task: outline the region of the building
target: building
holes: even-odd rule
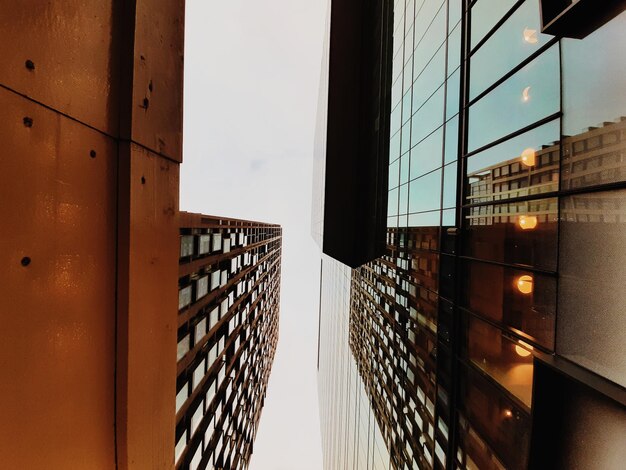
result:
[[[3,147],[0,180],[0,316],[2,323],[0,347],[0,459],[2,468],[88,469],[172,468],[175,437],[176,329],[179,167],[182,157],[182,119],[184,0],[144,1],[87,0],[78,2],[0,2],[0,46],[3,58],[0,68],[0,137]]]
[[[176,468],[194,470],[200,468],[228,469],[247,468],[252,451],[278,338],[282,229],[277,225],[181,212],[179,282],[176,406]]]
[[[182,161],[184,0],[150,1],[84,0],[64,2],[0,2],[0,102],[3,113],[0,130],[4,151],[0,174],[0,317],[3,323],[0,345],[0,467],[13,469],[102,469],[245,468],[252,450],[278,334],[281,233],[280,226],[179,213],[179,165]]]
[[[626,455],[621,438],[626,432],[626,328],[624,309],[626,225],[626,61],[619,48],[626,42],[626,14],[616,1],[599,8],[583,0],[555,13],[550,2],[526,1],[397,0],[393,2],[392,41],[379,41],[379,49],[391,48],[392,68],[388,93],[391,103],[388,168],[376,177],[388,177],[387,224],[383,252],[356,267],[324,246],[336,226],[318,214],[314,229],[322,250],[319,357],[318,372],[325,469],[426,469],[621,468]],[[333,179],[334,166],[324,165],[336,143],[325,141],[323,129],[334,125],[322,107],[318,129],[317,184]],[[329,81],[348,78],[335,66],[332,34],[326,53]],[[362,30],[332,21],[339,6],[333,4],[328,23],[336,38]],[[320,208],[342,199],[345,188],[327,186]],[[332,111],[333,95],[322,89]]]

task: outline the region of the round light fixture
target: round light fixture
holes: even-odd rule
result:
[[[536,228],[538,224],[538,220],[536,216],[527,215],[523,215],[518,218],[518,224],[522,230],[531,230]]]
[[[523,32],[523,35],[524,41],[530,44],[536,44],[538,43],[537,30],[526,27]]]
[[[531,352],[524,348],[519,345],[515,345],[515,352],[521,357],[527,357],[531,355]]]
[[[518,290],[523,294],[531,294],[533,291],[533,277],[529,275],[521,275],[517,280],[516,285]]]
[[[534,149],[529,147],[529,148],[524,149],[521,154],[521,163],[526,166],[529,167],[535,166],[536,162],[536,153]]]

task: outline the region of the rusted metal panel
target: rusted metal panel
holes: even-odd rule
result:
[[[157,0],[138,0],[136,5],[135,46],[132,109],[132,140],[154,151],[178,162],[182,161],[183,74],[184,32],[184,0],[161,1]]]
[[[4,89],[0,89],[0,140],[3,150],[0,178],[0,294],[2,301],[0,315],[2,338],[0,343],[0,468],[62,468],[66,469],[115,468],[114,455],[115,271],[116,182],[117,148],[115,141]]]
[[[151,153],[137,145],[122,143],[120,147],[120,216],[118,223],[119,255],[118,288],[118,372],[117,395],[120,406],[117,411],[118,455],[119,468],[142,468],[157,469],[173,467],[174,454],[176,358],[176,329],[178,257],[178,195],[179,173],[178,164]]]
[[[0,83],[5,86],[111,135],[117,135],[119,110],[118,105],[118,52],[115,40],[121,39],[113,20],[114,15],[113,0],[75,0],[53,1],[29,0],[0,0],[0,55],[2,62],[0,69]]]

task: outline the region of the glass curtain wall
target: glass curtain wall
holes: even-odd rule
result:
[[[389,452],[378,425],[373,415],[373,405],[357,370],[355,360],[350,353],[349,344],[350,280],[352,271],[348,267],[323,254],[321,274],[318,374],[318,389],[320,404],[324,469],[335,469],[384,470],[390,468]]]
[[[623,294],[626,208],[626,56],[619,50],[626,41],[626,12],[583,39],[560,39],[541,33],[540,0],[397,0],[394,11],[394,41],[387,255],[352,272],[350,346],[390,456],[392,468],[526,469],[530,443],[535,358],[562,356],[623,387],[626,383],[623,337],[626,299]]]

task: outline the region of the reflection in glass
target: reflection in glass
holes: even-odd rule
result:
[[[520,70],[470,107],[468,139],[468,152],[473,151],[486,145],[497,139],[519,130],[553,114],[560,110],[560,77],[558,44],[556,44]]]
[[[444,163],[447,164],[451,162],[456,161],[458,157],[458,134],[459,130],[458,128],[459,120],[458,115],[448,121],[445,125],[445,148]]]
[[[534,267],[556,271],[557,247],[558,203],[556,198],[552,198],[473,207],[465,209],[466,233],[464,247],[464,254],[473,258]]]
[[[460,104],[460,88],[461,84],[460,79],[460,74],[461,70],[459,67],[449,78],[447,82],[446,109],[446,120],[451,118],[458,113],[459,108]]]
[[[444,175],[443,198],[443,208],[446,209],[456,207],[457,187],[457,166],[456,161],[444,167]]]
[[[409,195],[409,184],[405,184],[400,186],[399,197],[399,210],[398,215],[404,215],[408,213]]]
[[[410,182],[409,205],[409,213],[428,211],[440,209],[441,201],[441,177],[442,170],[440,169]]]
[[[446,37],[446,1],[423,1],[423,5],[415,19],[415,31],[417,32],[415,40],[414,62],[415,76],[426,66]],[[434,8],[439,8],[435,16],[434,12]]]
[[[418,75],[413,86],[413,96],[412,101],[413,109],[417,110],[424,104],[430,95],[441,86],[445,79],[446,55],[446,48],[444,43],[442,45],[431,60],[427,67]]]
[[[562,141],[563,149],[562,174],[562,189],[571,189],[594,186],[602,184],[626,181],[626,117],[622,117],[618,122],[604,122],[601,127],[593,127],[578,135],[564,137]]]
[[[533,147],[521,147],[527,144],[526,136],[531,138],[534,144],[537,136],[524,135],[475,155],[468,159],[466,185],[468,192],[466,200],[470,204],[501,201],[533,195],[554,192],[559,189],[559,170],[560,148],[558,141],[550,145],[543,145],[537,150]],[[550,129],[541,129],[540,134],[545,134]],[[558,123],[548,125],[557,127]]]
[[[516,0],[479,0],[472,6],[471,13],[471,47],[474,48],[483,38],[514,5]]]
[[[554,349],[555,312],[556,308],[556,279],[551,276],[490,264],[472,261],[464,262],[466,267],[462,302],[464,306],[473,312],[527,335],[531,339],[549,349]],[[521,276],[529,276],[531,281]]]
[[[437,210],[435,211],[431,211],[412,214],[408,215],[408,227],[429,227],[439,226],[441,218],[441,211]]]
[[[442,85],[425,103],[413,116],[411,127],[412,134],[411,137],[411,145],[415,145],[444,123],[444,107],[445,87]]]
[[[518,217],[517,222],[521,229],[524,230],[532,230],[536,228],[538,224],[538,221],[537,216],[528,215],[530,216],[528,216],[523,215]]]
[[[430,172],[442,166],[443,140],[443,127],[441,127],[427,137],[411,150],[411,161],[410,178],[411,180]]]
[[[390,153],[389,157],[390,161],[393,161],[397,159],[400,155],[400,138],[401,136],[399,131],[391,138],[390,143]]]
[[[527,412],[470,367],[461,367],[460,373],[461,387],[461,393],[460,397],[463,414],[460,418],[461,455],[456,457],[471,459],[474,467],[470,464],[461,468],[488,469],[499,469],[506,468],[516,470],[526,469],[527,465],[530,429],[530,418]],[[501,460],[502,464],[493,456],[494,451]],[[478,435],[483,436],[484,442]]]
[[[530,410],[532,398],[533,368],[533,359],[531,354],[532,346],[520,340],[515,340],[505,336],[499,329],[473,316],[468,316],[466,333],[465,353],[470,361],[477,367],[488,374],[521,401]]]
[[[541,24],[539,0],[527,0],[520,8],[516,10],[482,46],[471,55],[470,101],[477,96],[503,76],[509,72],[551,40],[552,36],[540,34]]]
[[[583,40],[563,39],[562,43],[563,69],[563,79],[564,135],[578,135],[590,126],[600,127],[603,122],[612,122],[626,115],[626,98],[624,77],[626,77],[626,55],[623,48],[626,43],[626,11],[618,16]],[[590,71],[600,71],[603,73],[590,73]]]
[[[393,189],[397,187],[399,183],[399,168],[400,160],[395,160],[395,162],[391,163],[389,166],[389,189]]]
[[[396,188],[390,191],[389,190],[388,201],[388,216],[393,216],[398,215],[398,188]]]
[[[451,75],[461,64],[461,24],[458,24],[451,32],[448,39],[448,53],[447,76]]]
[[[516,279],[515,285],[520,293],[527,295],[532,294],[533,290],[533,284],[534,280],[532,276],[528,275],[522,275]]]
[[[403,155],[400,160],[400,170],[399,174],[400,178],[400,184],[403,184],[409,181],[409,174],[410,158],[411,158],[409,153],[408,153],[404,155]]]

